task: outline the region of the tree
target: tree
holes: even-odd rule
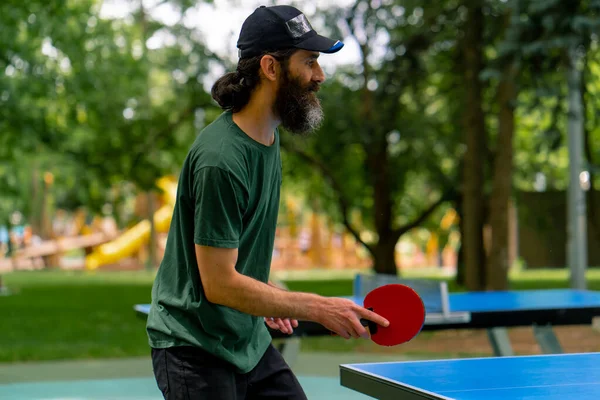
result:
[[[0,24],[4,27],[0,33],[0,77],[0,185],[3,189],[0,201],[0,225],[8,222],[13,211],[21,211],[25,216],[37,210],[31,186],[22,182],[31,182],[34,174],[31,166],[35,166],[37,162],[34,155],[38,156],[42,146],[40,136],[48,134],[49,122],[53,117],[52,107],[47,95],[56,88],[52,68],[45,53],[48,49],[44,38],[52,32],[62,29],[65,16],[65,8],[59,3],[47,4],[35,0],[27,3],[12,1],[3,2],[0,6]]]
[[[201,83],[210,62],[216,58],[205,47],[193,29],[181,24],[169,25],[156,18],[161,7],[170,7],[181,19],[194,2],[186,0],[161,1],[148,9],[137,8],[140,18],[103,19],[97,1],[85,0],[70,3],[14,2],[4,3],[0,18],[5,29],[0,37],[0,68],[12,72],[0,77],[3,105],[0,111],[0,161],[7,166],[22,163],[31,155],[49,162],[37,162],[37,168],[48,170],[56,167],[73,175],[62,188],[59,201],[70,207],[85,205],[93,212],[100,212],[104,204],[119,201],[112,189],[131,181],[141,191],[153,190],[157,177],[176,171],[205,116],[210,117],[213,106]],[[21,204],[12,204],[18,209],[26,208],[27,194],[16,187]]]
[[[509,222],[509,208],[512,197],[513,179],[513,141],[515,129],[515,110],[517,106],[518,82],[518,77],[520,69],[520,59],[513,46],[519,31],[516,27],[520,18],[519,5],[519,0],[515,0],[503,11],[505,20],[504,37],[497,47],[499,55],[495,63],[500,75],[496,94],[498,121],[497,137],[493,165],[493,174],[489,208],[490,212],[491,242],[487,264],[485,289],[504,290],[508,289],[508,273],[510,265],[509,252],[510,241]]]
[[[375,9],[368,1],[357,1],[351,8],[332,13],[330,18],[341,22],[345,35],[358,42],[361,50],[360,66],[338,69],[336,76],[322,93],[326,120],[319,134],[307,139],[293,140],[286,137],[282,144],[287,152],[296,156],[294,163],[286,168],[297,176],[309,164],[328,182],[328,195],[335,200],[338,217],[345,227],[368,251],[373,258],[375,272],[396,275],[395,249],[399,238],[428,219],[437,208],[456,194],[454,182],[458,144],[452,137],[454,130],[447,127],[444,111],[448,100],[441,96],[435,86],[441,74],[433,72],[432,55],[443,50],[440,44],[452,40],[452,30],[457,16],[453,7],[445,8],[437,4],[423,7],[419,2],[404,2],[402,6],[386,3]],[[351,218],[352,210],[359,210],[366,227],[362,229]]]
[[[485,221],[485,161],[487,152],[485,114],[483,107],[483,83],[480,77],[484,69],[484,25],[483,0],[466,0],[465,4],[467,12],[464,39],[462,43],[465,93],[464,127],[466,148],[464,156],[463,173],[463,201],[462,215],[464,228],[461,247],[464,246],[465,277],[465,285],[472,290],[482,289],[485,285],[485,267],[486,259],[484,247],[483,229]]]

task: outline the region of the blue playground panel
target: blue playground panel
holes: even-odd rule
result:
[[[560,399],[595,400],[600,399],[600,353],[510,357],[404,362],[354,364],[340,365],[340,379],[342,385],[364,394],[380,399],[450,399],[463,400],[484,399],[488,400],[527,399],[556,400]]]

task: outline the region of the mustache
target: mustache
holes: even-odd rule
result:
[[[320,84],[316,83],[317,82],[313,82],[311,83],[310,83],[307,89],[312,92],[318,92],[320,89]]]

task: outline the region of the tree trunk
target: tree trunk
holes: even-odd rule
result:
[[[501,82],[499,84],[497,97],[499,105],[498,134],[496,150],[492,191],[490,202],[490,222],[492,233],[492,239],[486,275],[487,280],[486,289],[491,290],[508,290],[508,273],[510,265],[509,252],[510,241],[509,220],[509,205],[512,192],[513,142],[515,124],[514,117],[514,110],[517,92],[515,81],[517,67],[511,63],[504,68]]]
[[[464,196],[460,193],[455,202],[455,209],[458,215],[459,219],[459,230],[461,239],[459,245],[457,256],[456,272],[455,281],[458,286],[464,286],[466,283],[465,273],[464,250],[464,235],[464,223],[463,200]]]
[[[465,118],[465,139],[467,147],[464,157],[464,206],[463,210],[464,226],[464,234],[463,238],[465,269],[465,283],[468,290],[483,290],[485,286],[485,258],[483,234],[483,229],[485,213],[484,186],[485,132],[484,112],[482,108],[482,83],[479,77],[483,69],[483,16],[481,0],[471,0],[466,2],[468,11],[468,19],[466,25],[465,39],[463,43],[466,99]]]
[[[387,152],[387,143],[384,138],[379,138],[373,150],[369,156],[369,167],[374,184],[374,217],[375,229],[378,236],[378,241],[373,250],[374,268],[377,273],[390,274],[397,275],[397,266],[395,262],[395,246],[400,236],[393,232],[392,222],[393,212],[393,204]]]
[[[380,274],[397,275],[398,271],[395,259],[395,249],[398,239],[394,234],[387,237],[380,237],[380,240],[372,248],[373,252],[372,252],[374,264],[373,270],[374,268],[375,273]]]
[[[53,227],[53,222],[55,215],[55,209],[54,196],[51,189],[54,182],[54,178],[53,174],[45,171],[43,180],[42,193],[41,192],[42,203],[40,221],[40,235],[43,240],[53,240],[57,238]],[[42,256],[45,268],[55,268],[59,267],[61,257],[60,253]]]

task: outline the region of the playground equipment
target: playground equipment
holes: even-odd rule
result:
[[[87,256],[85,260],[85,268],[89,270],[94,270],[104,265],[115,263],[124,258],[132,256],[144,246],[150,239],[151,225],[149,220],[147,219],[141,221],[110,242],[105,243],[95,248],[92,253]],[[153,218],[156,232],[161,233],[168,232],[170,224],[176,196],[177,182],[174,177],[167,176],[161,178],[157,181],[157,185],[163,192],[161,198],[163,205],[154,213]]]

